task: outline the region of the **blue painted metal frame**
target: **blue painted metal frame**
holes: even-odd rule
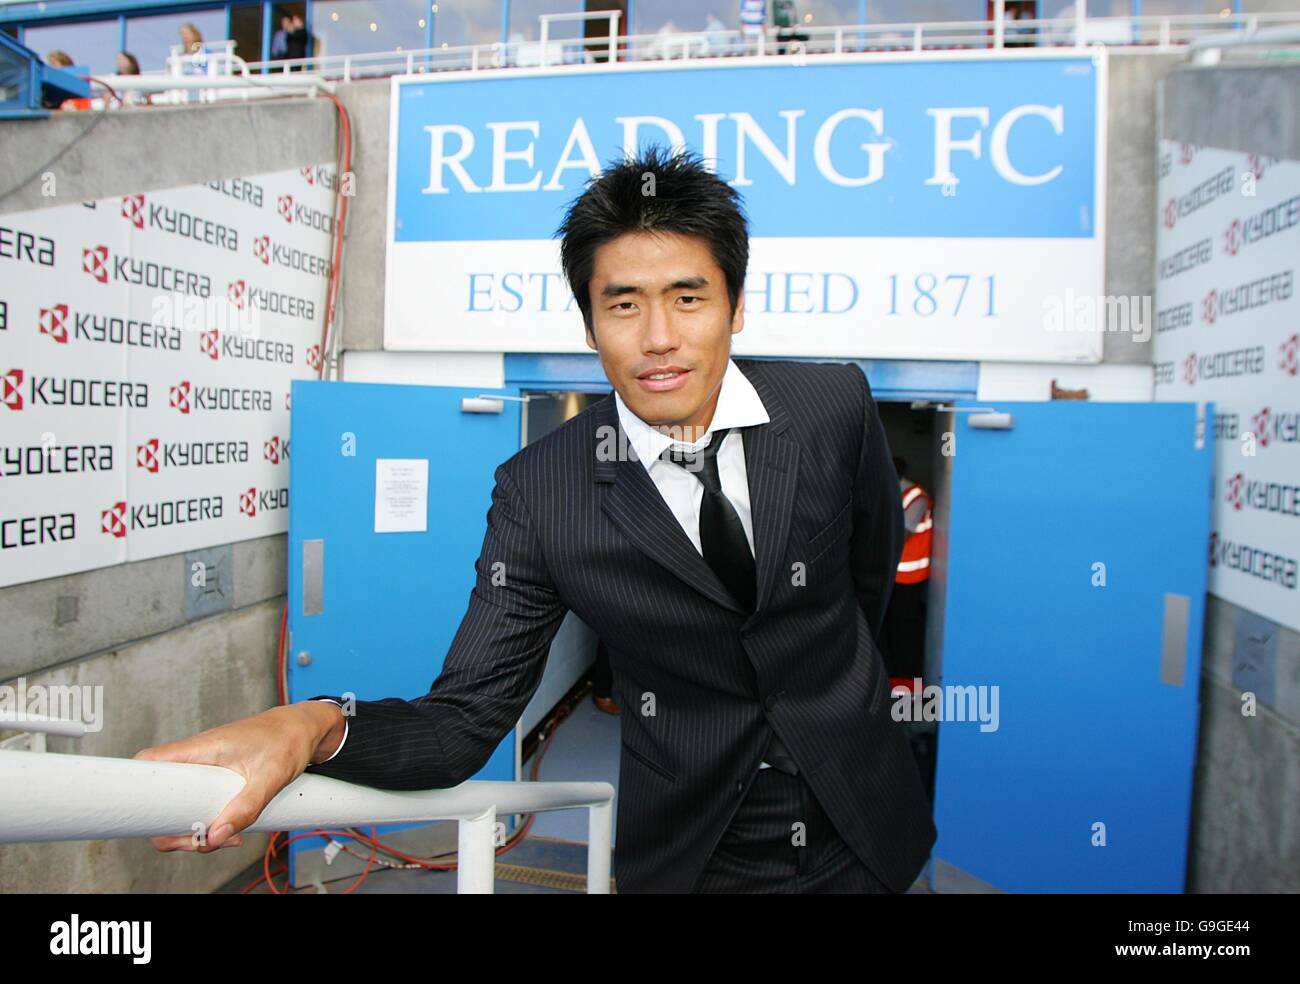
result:
[[[45,64],[40,55],[5,33],[0,32],[0,46],[12,52],[26,67],[27,83],[25,103],[19,107],[17,100],[13,100],[13,108],[0,109],[0,119],[36,119],[48,117],[50,113],[42,106],[42,100],[47,91],[63,98],[84,98],[90,95],[90,84],[70,72]]]

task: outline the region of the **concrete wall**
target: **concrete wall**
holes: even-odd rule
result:
[[[1300,800],[1300,633],[1281,627],[1220,598],[1208,598],[1201,684],[1201,712],[1188,875],[1189,891],[1295,893],[1300,891],[1300,823],[1295,806]],[[1208,68],[1182,67],[1168,76],[1163,86],[1164,139],[1300,160],[1300,64],[1236,64]],[[1261,698],[1256,717],[1242,714],[1242,690],[1234,681],[1235,652],[1242,632],[1274,637],[1274,666],[1265,668],[1275,681],[1271,705]]]
[[[50,751],[121,757],[268,709],[276,703],[275,660],[286,575],[285,537],[281,535],[70,575],[0,589],[0,683],[102,685],[105,717],[103,730],[79,740],[50,738]],[[89,199],[182,186],[219,178],[281,170],[335,159],[335,109],[327,100],[296,98],[280,101],[118,111],[100,116],[88,113],[56,114],[45,121],[0,121],[0,172],[5,190],[29,175],[35,178],[0,199],[0,214],[60,206]],[[0,846],[0,892],[203,892],[215,889],[262,856],[266,835],[249,835],[242,846],[205,856],[157,853],[147,841],[110,841]],[[206,562],[209,582],[200,599],[188,591],[192,561]],[[41,195],[41,173],[55,175],[54,197]]]

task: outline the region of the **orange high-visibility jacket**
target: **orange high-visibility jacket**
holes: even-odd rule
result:
[[[925,498],[925,512],[915,531],[909,531],[902,552],[896,576],[896,583],[911,584],[923,582],[928,579],[930,571],[931,532],[932,526],[932,502],[929,496],[921,486],[914,484],[903,493],[902,504],[904,512],[919,497]]]

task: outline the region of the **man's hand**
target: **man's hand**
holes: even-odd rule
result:
[[[259,817],[269,802],[311,764],[327,759],[342,741],[344,725],[343,711],[337,704],[321,701],[308,701],[276,708],[208,730],[188,738],[138,751],[133,759],[223,766],[245,777],[245,785],[209,825],[205,844],[196,843],[193,834],[149,838],[158,851],[185,850],[205,854],[223,847],[241,845],[239,833]]]

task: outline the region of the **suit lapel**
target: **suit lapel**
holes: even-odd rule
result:
[[[757,588],[757,612],[762,613],[766,607],[778,571],[777,566],[785,553],[797,487],[799,444],[786,433],[791,425],[786,409],[768,383],[749,360],[737,360],[737,365],[752,382],[770,418],[766,425],[742,428],[755,543]]]
[[[691,542],[643,466],[634,456],[620,426],[612,393],[595,407],[593,440],[596,482],[609,485],[602,502],[602,510],[637,548],[683,582],[728,609],[745,614]],[[753,383],[770,417],[769,424],[741,428],[756,547],[757,614],[764,611],[787,540],[797,481],[798,444],[785,433],[791,424],[787,412],[765,380],[745,361],[737,360],[737,365]]]

